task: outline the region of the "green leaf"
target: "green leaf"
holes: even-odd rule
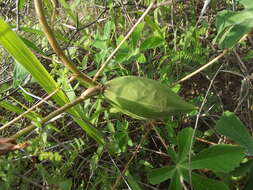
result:
[[[186,112],[194,110],[195,108],[194,106],[186,102],[173,92],[165,85],[157,81],[141,77],[130,76],[126,76],[117,78],[105,83],[105,87],[106,87],[104,95],[106,99],[110,101],[113,105],[124,113],[138,119],[165,119],[169,116],[173,114]]]
[[[129,47],[123,47],[125,48],[120,48],[115,57],[115,61],[118,63],[121,63],[129,59],[131,56],[132,49]]]
[[[247,154],[252,155],[253,155],[253,138],[248,131],[247,127],[241,122],[239,118],[237,118],[235,114],[231,112],[227,111],[223,113],[223,115],[218,121],[215,126],[215,127],[219,133],[228,137],[240,145],[246,148],[247,152]]]
[[[180,180],[181,175],[180,174],[177,170],[172,177],[170,183],[169,189],[172,190],[182,190],[182,186]]]
[[[137,184],[135,177],[134,179],[134,175],[133,177],[129,172],[128,170],[125,175],[126,175],[126,178],[132,190],[141,190],[141,188],[138,183]]]
[[[238,2],[239,2],[243,5],[245,5],[243,6],[247,9],[253,9],[253,7],[252,0],[238,0]]]
[[[70,179],[66,179],[66,180],[55,183],[57,184],[59,189],[64,190],[71,190],[72,184],[72,180]]]
[[[158,184],[168,179],[172,178],[174,174],[176,171],[176,170],[175,166],[167,166],[160,168],[156,169],[152,169],[148,176],[148,179],[151,184]]]
[[[20,10],[21,10],[25,7],[26,1],[27,0],[19,0],[19,4],[18,5]]]
[[[239,146],[229,145],[215,145],[205,149],[196,155],[192,158],[191,167],[193,169],[199,169],[204,168],[209,169],[215,172],[228,172],[232,171],[235,167],[239,166],[239,165],[242,160],[244,156],[243,152],[245,152],[243,148]]]
[[[197,174],[193,172],[192,173],[192,182],[194,190],[229,190],[229,187],[227,185],[220,181],[207,178],[203,176]],[[189,184],[189,173],[190,172],[186,171],[184,173],[184,178]]]
[[[145,55],[142,53],[140,54],[139,54],[136,60],[136,61],[140,63],[144,63],[147,62]]]
[[[242,0],[240,1],[245,7],[245,9],[241,11],[234,12],[225,10],[218,13],[216,19],[216,27],[218,32],[216,37],[214,41],[218,44],[220,48],[232,48],[244,35],[250,31],[253,26],[253,10],[252,1],[248,0]]]
[[[249,173],[247,181],[243,189],[241,190],[252,190],[253,188],[253,171],[252,169],[250,173]]]
[[[145,40],[144,41],[141,45],[140,50],[143,51],[147,50],[148,49],[152,49],[160,46],[164,44],[164,39],[160,37],[156,36],[152,36],[150,37]]]
[[[29,74],[25,68],[20,64],[17,61],[15,65],[14,64],[13,80],[13,88],[15,88],[20,85],[24,82],[26,78]]]
[[[74,12],[66,1],[67,0],[59,0],[59,2],[63,7],[66,11],[66,12],[74,22],[75,20],[76,22],[77,18]]]
[[[190,143],[193,133],[193,129],[191,128],[184,128],[178,135],[178,158],[177,163],[184,161],[187,157],[188,153],[189,155],[190,147]]]
[[[253,170],[253,160],[251,159],[246,162],[241,164],[240,165],[240,166],[236,168],[231,172],[229,173],[233,176],[238,177],[246,175],[246,173],[250,172],[250,170]]]
[[[31,49],[37,52],[38,53],[39,53],[46,56],[46,54],[32,42],[29,40],[25,38],[21,37],[20,37],[26,45],[27,46]]]
[[[104,34],[103,38],[106,39],[110,39],[110,35],[113,30],[115,29],[115,25],[114,24],[112,21],[108,21],[105,25],[104,30]]]
[[[138,25],[132,34],[132,47],[135,48],[136,48],[136,45],[137,47],[139,41],[141,38],[141,34],[143,30],[145,24],[146,23],[142,22],[139,24]]]
[[[164,36],[162,30],[157,23],[155,23],[151,17],[147,15],[146,17],[145,15],[145,20],[147,24],[151,27],[153,31],[156,31],[156,34],[157,32],[162,39]]]
[[[107,48],[107,39],[98,32],[97,32],[95,36],[95,39],[93,44],[92,45],[97,48],[101,50],[106,50]]]
[[[174,147],[170,146],[167,151],[167,153],[170,157],[173,162],[176,163],[177,163],[178,158],[178,154],[175,152]]]

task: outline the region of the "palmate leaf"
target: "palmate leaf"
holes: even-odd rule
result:
[[[158,184],[164,181],[173,177],[175,172],[176,172],[176,168],[174,164],[173,166],[166,166],[161,168],[153,169],[151,171],[148,176],[148,178],[151,184]]]
[[[218,121],[215,126],[215,127],[219,133],[228,137],[240,145],[245,147],[248,155],[253,155],[253,138],[250,134],[245,125],[241,122],[239,118],[237,118],[235,114],[227,111],[224,114]]]
[[[196,190],[229,190],[229,187],[224,183],[220,181],[211,179],[198,174],[194,172],[192,172],[192,181],[193,189]],[[183,173],[184,180],[190,183],[189,177],[189,173],[188,170],[183,170],[182,169]]]
[[[186,128],[179,132],[179,133],[177,137],[178,139],[178,158],[177,163],[179,163],[185,160],[186,159],[188,154],[189,154],[192,135],[193,135],[193,129],[191,128]]]
[[[180,179],[181,175],[179,171],[175,171],[174,175],[172,177],[171,182],[169,188],[169,189],[174,190],[181,190],[183,189],[182,186]]]
[[[191,165],[191,169],[199,169],[204,168],[209,169],[216,172],[228,172],[232,171],[235,167],[239,166],[239,165],[242,160],[244,156],[244,148],[243,148],[239,146],[220,144],[221,145],[215,145],[203,150],[197,154],[192,158]],[[187,168],[188,162],[186,160],[185,165]]]
[[[196,109],[196,107],[186,102],[180,97],[169,89],[166,85],[160,83],[160,82],[142,77],[130,76],[125,76],[114,79],[105,83],[105,87],[106,87],[104,95],[106,99],[110,101],[114,106],[124,113],[132,117],[139,119],[165,119],[169,116],[173,114],[188,112]]]
[[[24,43],[10,27],[4,21],[0,16],[0,44],[11,54],[13,58],[25,68],[34,78],[46,91],[48,93],[50,93],[57,89],[58,85],[36,57],[26,46]],[[100,143],[104,143],[102,136],[97,129],[88,124],[82,120],[84,116],[79,114],[79,112],[74,108],[72,108],[67,111],[73,116],[73,119],[84,129],[86,133]],[[62,90],[59,90],[53,97],[57,104],[61,105],[61,106],[69,102],[67,97]]]

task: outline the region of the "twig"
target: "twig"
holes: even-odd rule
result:
[[[69,46],[71,42],[74,38],[77,33],[82,30],[89,27],[94,24],[98,22],[99,22],[100,19],[107,10],[106,7],[98,16],[95,20],[90,23],[87,24],[81,27],[77,28],[73,35],[71,36],[67,45],[67,48]]]
[[[163,139],[160,134],[159,131],[158,131],[153,123],[151,123],[151,125],[153,129],[159,138],[166,151],[167,151],[168,147],[168,146]]]
[[[36,12],[38,16],[40,23],[41,24],[45,34],[51,46],[55,52],[56,54],[61,60],[66,67],[72,71],[77,78],[83,81],[87,84],[93,86],[96,84],[97,85],[98,83],[94,81],[86,75],[77,69],[73,63],[69,60],[61,49],[56,40],[54,36],[53,32],[50,28],[46,20],[43,10],[42,1],[40,0],[34,0]]]
[[[222,53],[210,61],[205,65],[201,67],[195,71],[183,78],[172,84],[171,86],[175,86],[175,85],[180,83],[186,80],[187,80],[197,74],[205,69],[210,66],[221,58],[225,55],[231,50],[229,49],[224,49]],[[253,33],[253,30],[252,30],[246,34],[240,39],[238,43],[242,42],[243,41],[252,33]]]
[[[149,126],[148,129],[147,129],[145,134],[143,136],[140,142],[136,148],[136,149],[132,156],[128,161],[120,175],[117,177],[116,181],[113,186],[112,189],[113,190],[115,190],[117,187],[122,177],[122,175],[123,177],[128,168],[130,164],[137,154],[137,153],[141,147],[145,140],[147,136],[151,129]]]
[[[93,81],[96,81],[99,76],[103,71],[111,59],[116,53],[123,44],[130,36],[138,25],[144,18],[148,13],[149,12],[156,1],[157,0],[153,0],[149,6],[143,14],[130,30],[126,36],[125,37],[114,50],[102,65],[95,75],[93,79]]]
[[[225,49],[222,53],[210,61],[206,64],[190,74],[183,78],[179,80],[173,84],[171,85],[173,86],[177,84],[181,83],[186,80],[187,80],[197,74],[205,69],[210,66],[221,58],[228,53],[228,49]]]
[[[91,97],[99,94],[103,91],[103,87],[101,85],[97,85],[97,86],[92,87],[83,92],[78,98],[71,102],[67,104],[66,104],[48,115],[49,116],[44,117],[39,123],[42,125],[44,124],[51,119],[60,114],[64,112],[68,109],[81,102]],[[15,139],[20,137],[28,133],[36,128],[35,124],[33,122],[32,124],[16,133],[15,135],[11,136],[11,138],[15,138]]]
[[[44,103],[45,102],[57,92],[58,92],[60,88],[58,88],[55,90],[50,94],[39,102],[26,111],[21,114],[15,118],[4,125],[0,127],[0,131],[1,131],[12,125],[12,124],[16,122],[23,117],[23,116],[32,111],[37,107]]]
[[[191,171],[192,173],[191,164],[191,151],[193,147],[195,134],[197,129],[199,119],[205,103],[206,103],[207,97],[214,81],[214,80],[218,74],[221,69],[223,65],[221,65],[213,77],[212,80],[211,80],[206,93],[204,99],[205,100],[203,100],[198,113],[197,116],[195,123],[195,125],[193,131],[193,132],[190,143],[189,152],[188,156],[189,156],[188,162],[189,168],[189,177],[191,189],[193,190],[192,181],[192,176]]]

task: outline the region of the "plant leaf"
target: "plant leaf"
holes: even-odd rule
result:
[[[224,183],[220,181],[211,179],[208,178],[197,174],[194,172],[192,172],[192,182],[194,190],[229,190],[228,186]],[[184,178],[189,184],[189,172],[186,170],[184,173]]]
[[[140,50],[143,51],[147,50],[148,49],[152,49],[160,46],[164,43],[164,39],[160,37],[156,36],[152,36],[150,37],[145,40],[144,41],[141,45]]]
[[[230,173],[231,175],[236,177],[245,176],[246,174],[247,173],[251,171],[252,169],[253,171],[253,160],[251,159],[246,162],[241,164],[240,165],[240,166],[236,168],[231,172]]]
[[[137,182],[137,181],[134,176],[133,176],[127,171],[125,175],[126,175],[126,178],[132,190],[141,190],[141,188]]]
[[[20,85],[24,82],[26,78],[29,74],[25,68],[20,64],[17,61],[15,65],[14,64],[13,80],[13,88],[15,88]]]
[[[141,77],[130,76],[126,76],[117,78],[105,83],[106,89],[104,95],[106,99],[110,101],[113,105],[124,113],[138,119],[166,119],[169,115],[178,113],[189,112],[197,108],[186,102],[173,92],[166,86],[157,81]]]
[[[174,174],[171,179],[169,189],[174,190],[182,190],[182,186],[180,180],[180,173],[177,171],[175,171]]]
[[[215,145],[205,149],[196,155],[192,158],[191,167],[193,169],[199,169],[204,168],[209,169],[215,172],[228,172],[232,171],[235,167],[239,166],[239,165],[242,160],[244,156],[243,151],[244,153],[244,148],[240,147],[241,146],[227,145]]]
[[[132,47],[135,48],[137,47],[135,46],[137,46],[140,39],[141,39],[141,35],[145,24],[146,23],[142,22],[139,24],[138,25],[132,34],[131,40],[132,44]]]
[[[158,184],[168,179],[172,178],[172,177],[176,171],[176,170],[175,166],[165,166],[165,167],[154,169],[152,169],[148,176],[149,182],[152,184]]]
[[[252,190],[253,188],[253,170],[251,170],[248,176],[247,182],[246,183],[243,189],[244,190]]]
[[[252,1],[248,0],[241,0],[240,3],[244,5],[245,9],[241,11],[234,12],[225,10],[226,11],[221,11],[217,14],[216,21],[216,27],[218,32],[214,42],[218,43],[219,47],[224,49],[225,48],[232,48],[244,35],[250,31],[253,26],[253,8]]]
[[[193,133],[193,129],[191,128],[184,128],[178,135],[178,159],[177,163],[184,161],[187,157],[188,154],[190,150],[190,143]]]
[[[241,122],[239,118],[237,118],[235,114],[227,111],[223,115],[216,124],[215,127],[219,133],[228,137],[240,145],[246,148],[247,152],[247,154],[252,155],[253,155],[253,138],[248,131],[245,125]]]

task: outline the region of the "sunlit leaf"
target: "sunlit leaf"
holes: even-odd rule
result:
[[[110,81],[105,84],[106,88],[104,95],[111,103],[123,112],[135,118],[140,119],[164,119],[168,118],[171,114],[182,113],[187,112],[196,109],[194,106],[186,102],[173,92],[165,85],[157,81],[141,77],[129,76],[116,78]]]

